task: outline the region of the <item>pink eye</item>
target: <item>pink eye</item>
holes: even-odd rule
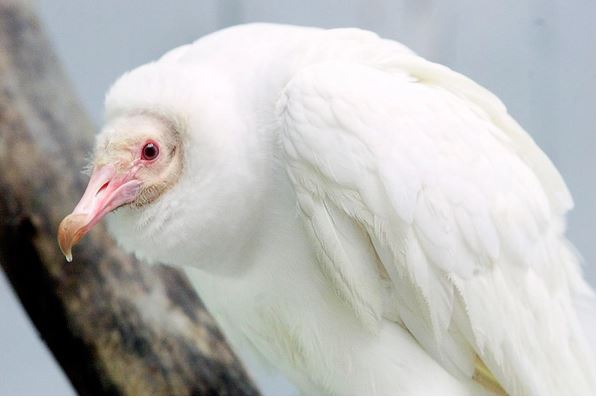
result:
[[[159,149],[157,144],[153,142],[149,142],[143,147],[142,152],[142,159],[145,160],[152,160],[156,159],[159,153]]]

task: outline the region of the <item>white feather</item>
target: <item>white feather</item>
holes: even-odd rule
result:
[[[145,258],[186,268],[194,285],[233,343],[250,347],[257,356],[283,370],[304,392],[344,394],[474,394],[490,392],[476,382],[478,356],[509,394],[570,394],[594,392],[594,368],[574,303],[592,295],[581,277],[577,259],[564,236],[564,215],[573,202],[557,170],[493,95],[465,77],[419,57],[401,45],[356,29],[328,30],[259,24],[227,29],[167,53],[161,60],[128,73],[113,86],[106,99],[107,119],[140,111],[156,112],[177,122],[185,143],[185,171],[179,183],[157,203],[141,211],[123,210],[113,217],[109,226],[121,244]]]

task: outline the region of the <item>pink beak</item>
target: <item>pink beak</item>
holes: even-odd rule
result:
[[[72,247],[80,241],[83,236],[109,212],[125,204],[132,202],[136,198],[142,182],[134,178],[134,173],[130,172],[123,175],[117,175],[115,168],[111,165],[106,165],[94,170],[84,194],[72,213],[65,217],[60,224],[58,231],[58,243],[68,262],[72,262]]]

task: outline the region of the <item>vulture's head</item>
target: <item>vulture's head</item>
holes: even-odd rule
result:
[[[153,63],[139,68],[121,77],[110,90],[106,98],[106,123],[97,136],[89,169],[91,173],[88,185],[78,204],[59,226],[59,244],[68,261],[72,260],[71,249],[101,220],[106,217],[109,230],[120,245],[145,260],[176,265],[198,265],[191,262],[206,261],[222,252],[235,250],[221,243],[234,241],[255,211],[257,186],[252,182],[256,161],[249,140],[242,146],[237,145],[240,136],[249,137],[245,133],[251,120],[238,118],[236,96],[229,83],[214,70],[199,70],[172,64]]]

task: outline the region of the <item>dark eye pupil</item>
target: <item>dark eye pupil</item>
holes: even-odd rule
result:
[[[152,143],[149,143],[144,146],[143,151],[143,158],[147,160],[152,160],[156,158],[158,154],[158,149],[156,145]]]

